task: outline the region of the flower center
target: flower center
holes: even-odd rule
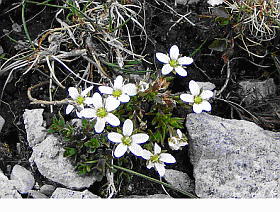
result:
[[[169,63],[171,65],[169,66],[176,67],[179,65],[177,60],[172,59]]]
[[[83,96],[79,96],[76,98],[76,102],[80,105],[83,103],[84,99],[84,97]]]
[[[124,136],[122,139],[122,143],[127,146],[130,146],[131,144],[131,139],[132,141],[131,137],[127,136]]]
[[[194,103],[199,104],[204,100],[200,97],[200,95],[197,96],[195,96],[194,99]]]
[[[96,115],[101,118],[102,118],[106,117],[108,113],[107,114],[107,110],[103,107],[99,108],[98,108],[96,112]]]
[[[158,163],[159,162],[159,158],[160,154],[157,154],[151,157],[151,162],[154,163]]]
[[[118,97],[122,94],[122,91],[120,90],[114,90],[113,92],[113,96],[117,98]]]

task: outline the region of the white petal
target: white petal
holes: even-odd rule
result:
[[[89,92],[91,91],[94,86],[91,86],[87,88],[81,92],[81,96],[86,97]]]
[[[178,59],[180,52],[179,54],[179,50],[178,46],[174,45],[170,48],[170,50],[169,54],[171,59],[176,60]]]
[[[152,169],[150,168],[154,167],[154,163],[153,163],[150,161],[149,160],[147,167],[148,169]]]
[[[69,114],[73,111],[74,107],[73,105],[67,105],[66,108],[66,112],[64,112],[68,115]]]
[[[212,97],[213,97],[213,92],[209,90],[203,90],[200,96],[202,99],[208,99]]]
[[[98,88],[100,92],[104,94],[111,95],[113,94],[113,88],[112,88],[108,86],[99,86]]]
[[[103,101],[101,95],[97,92],[95,92],[92,97],[93,98],[93,102],[92,103],[96,109],[101,108],[99,107],[103,107]]]
[[[207,112],[211,111],[212,108],[210,103],[209,102],[204,100],[205,101],[203,101],[200,103],[202,108],[202,110],[209,111]]]
[[[156,56],[157,60],[158,60],[162,63],[167,64],[171,61],[170,60],[169,56],[163,53],[156,53]]]
[[[132,83],[129,83],[123,86],[123,91],[124,93],[130,95],[128,96],[133,96],[137,94],[137,87],[136,85]]]
[[[183,77],[187,76],[187,72],[182,66],[179,66],[175,67],[175,72],[179,75]]]
[[[123,84],[123,78],[120,74],[114,81],[114,90],[122,90]]]
[[[165,173],[165,168],[164,164],[156,163],[155,164],[155,168],[160,176],[161,177],[163,177]]]
[[[167,153],[161,153],[160,155],[160,159],[159,160],[165,163],[175,163],[176,161],[176,160],[171,154]]]
[[[151,157],[152,156],[154,155],[149,151],[144,149],[142,152],[142,155],[141,155],[144,159],[149,160]]]
[[[196,113],[201,113],[203,109],[203,108],[202,104],[196,104],[196,102],[193,106],[193,111]]]
[[[93,104],[94,100],[94,98],[92,97],[87,97],[84,101],[85,104],[89,105]]]
[[[118,97],[118,100],[123,103],[126,103],[130,101],[130,99],[129,95],[125,94],[120,94],[122,95]]]
[[[112,132],[108,134],[108,138],[111,142],[118,143],[122,143],[122,138],[124,137],[120,134],[115,132]]]
[[[133,143],[128,147],[131,152],[135,155],[137,156],[141,156],[142,154],[143,149],[142,148],[140,145]]]
[[[154,145],[154,153],[155,155],[161,153],[161,148],[156,142]]]
[[[99,118],[98,116],[97,121],[94,127],[96,132],[96,133],[100,133],[104,130],[105,126],[105,118]]]
[[[183,56],[185,57],[180,57],[178,60],[179,65],[189,65],[193,63],[193,59],[189,57]]]
[[[118,100],[114,97],[112,96],[110,96],[106,98],[105,103],[105,109],[109,112],[113,111],[114,110],[119,107],[120,103],[120,100]]]
[[[177,145],[172,142],[170,142],[168,143],[170,148],[173,150],[178,150],[179,148]]]
[[[179,138],[181,139],[182,137],[182,133],[180,129],[177,129],[177,133]]]
[[[131,136],[131,135],[133,131],[133,122],[129,119],[125,120],[125,121],[123,125],[123,135],[126,136]]]
[[[71,88],[68,88],[68,92],[70,97],[73,99],[75,99],[80,96],[79,92],[78,92],[77,88],[73,87],[69,87]]]
[[[172,65],[171,67],[170,64],[166,64],[162,67],[162,71],[161,69],[163,75],[166,75],[170,73],[173,69]]]
[[[115,157],[118,157],[116,158],[123,156],[126,152],[128,147],[122,143],[120,143],[116,148],[114,152]]]
[[[192,79],[189,83],[189,89],[192,95],[199,95],[200,93],[200,88],[198,84],[193,80]]]
[[[180,97],[181,100],[185,102],[192,103],[194,102],[194,96],[190,94],[181,94]]]
[[[107,122],[111,125],[114,126],[119,126],[120,124],[120,119],[119,121],[118,117],[111,113],[108,113],[106,117],[104,118],[106,121]]]
[[[139,144],[145,143],[149,138],[149,136],[147,134],[143,133],[137,133],[139,134],[135,134],[131,136],[133,142]]]
[[[96,110],[95,109],[87,108],[85,109],[83,109],[82,112],[81,110],[79,114],[81,117],[88,118],[93,118],[97,117],[96,114]]]

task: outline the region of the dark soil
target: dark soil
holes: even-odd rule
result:
[[[145,20],[148,42],[143,54],[148,61],[153,61],[154,65],[143,62],[144,70],[148,67],[153,70],[160,70],[162,66],[155,58],[155,52],[168,52],[171,45],[177,45],[182,55],[189,56],[203,44],[199,51],[193,55],[194,63],[187,68],[188,76],[184,78],[176,76],[170,86],[172,93],[188,91],[188,82],[192,79],[196,81],[209,81],[215,84],[218,91],[225,83],[227,73],[224,60],[222,57],[225,53],[230,59],[237,58],[230,62],[231,76],[229,83],[222,95],[225,99],[228,95],[230,100],[239,103],[240,99],[236,92],[238,86],[237,82],[244,79],[255,79],[264,80],[269,77],[274,79],[275,83],[279,86],[279,73],[270,52],[276,52],[276,56],[279,56],[279,34],[272,41],[264,42],[262,46],[251,48],[251,52],[257,52],[261,55],[267,50],[267,56],[262,58],[252,56],[238,46],[243,46],[241,39],[234,39],[234,48],[221,51],[213,51],[207,47],[214,42],[216,38],[226,38],[231,41],[236,35],[233,29],[233,23],[221,26],[209,12],[209,5],[203,0],[195,4],[174,6],[174,0],[165,1],[146,1],[145,12]],[[19,164],[34,172],[38,184],[50,183],[39,174],[37,170],[31,169],[28,160],[31,154],[31,150],[27,144],[22,115],[25,109],[43,108],[41,105],[31,105],[27,95],[27,88],[49,79],[39,71],[30,71],[25,75],[21,74],[26,70],[18,69],[12,73],[12,78],[5,88],[0,107],[0,114],[6,121],[0,135],[0,168],[8,177],[12,168],[15,164]],[[16,43],[10,39],[19,40],[27,40],[23,27],[21,32],[12,31],[12,22],[22,24],[21,14],[22,6],[15,7],[22,1],[12,3],[3,0],[0,9],[0,45],[4,48],[5,58],[9,58],[20,52],[14,48]],[[32,40],[36,39],[44,30],[60,26],[53,17],[59,8],[26,4],[25,17],[29,34]],[[120,188],[117,197],[121,197],[135,194],[144,195],[164,193],[160,185],[142,179],[136,176],[129,175],[130,179],[124,176],[118,180]],[[237,112],[228,104],[221,101],[213,101],[211,114],[226,118],[242,119],[253,121],[249,114]],[[173,165],[168,165],[168,168],[179,170],[188,173],[192,179],[192,167],[188,157],[188,148],[186,147],[181,151],[168,151],[176,157],[177,163]],[[74,115],[65,115],[65,106],[54,106],[54,113],[50,113],[49,106],[44,106],[44,117],[49,127],[52,122],[52,117],[60,111],[67,121],[74,117]],[[135,158],[133,170],[158,179],[157,173],[153,170],[147,170],[142,160]],[[268,130],[279,131],[280,127],[279,121],[266,122],[264,118],[261,123],[255,123]],[[32,94],[35,98],[48,100],[47,84],[43,89],[36,89]],[[97,182],[88,189],[94,193],[102,196],[103,186],[106,182],[105,177],[102,182]],[[56,91],[55,99],[60,100],[67,97],[67,90],[59,88]],[[134,47],[141,53],[144,42],[136,38],[132,40]],[[187,18],[193,22],[194,26],[184,19],[175,24],[179,17],[174,11],[182,15],[190,13]],[[0,91],[2,92],[9,73],[0,76]],[[174,197],[186,197],[176,192],[166,189]],[[181,117],[185,117],[190,111],[175,111]],[[84,64],[76,62],[70,64],[73,69]],[[57,72],[58,79],[64,79],[66,73]],[[64,86],[69,87],[75,83],[70,79]],[[258,106],[247,108],[258,112]],[[59,0],[49,2],[55,4],[62,4]],[[4,29],[9,31],[9,38],[3,31]],[[0,65],[6,61],[0,58]],[[270,66],[265,69],[261,66]],[[9,148],[8,152],[5,144]],[[249,62],[253,60],[254,64]],[[203,18],[200,16],[208,16]]]

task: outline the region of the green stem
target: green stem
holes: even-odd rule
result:
[[[132,174],[136,175],[149,180],[156,183],[160,184],[175,190],[183,194],[192,198],[199,198],[197,197],[196,196],[182,190],[172,186],[172,185],[166,183],[150,177],[134,171],[115,165],[111,165],[115,168],[129,173]],[[109,165],[108,163],[107,165]]]
[[[47,2],[51,1],[49,0],[48,0],[44,2],[41,3],[27,0],[25,0],[25,3],[29,3],[39,5],[49,6],[54,7],[68,9],[70,9],[70,7],[66,7],[57,5],[47,4]]]
[[[28,39],[30,44],[31,44],[33,51],[36,51],[36,49],[32,42],[28,32],[25,20],[24,12],[25,8],[26,2],[24,2],[22,8],[22,17],[23,27],[26,35]]]
[[[203,43],[190,55],[188,56],[191,57],[199,51],[206,42],[210,36],[211,34],[203,41]]]

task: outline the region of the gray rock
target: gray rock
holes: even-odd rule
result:
[[[25,111],[23,115],[24,122],[27,135],[27,139],[28,143],[31,148],[45,139],[47,133],[46,129],[42,126],[43,124],[43,113],[44,109],[35,109],[31,110],[25,109]]]
[[[55,182],[62,184],[68,188],[77,189],[81,189],[90,187],[96,180],[94,176],[89,176],[79,175],[75,169],[75,166],[71,164],[71,160],[67,157],[63,157],[64,150],[59,138],[51,134],[45,140],[33,147],[33,152],[29,160],[31,163],[35,163],[40,173],[45,177]]]
[[[200,114],[188,114],[186,125],[191,139],[188,140],[189,144],[189,151],[190,159],[194,167],[195,187],[196,195],[202,198],[278,198],[280,190],[279,184],[280,176],[280,161],[279,157],[280,137],[280,133],[275,133],[266,131],[251,122],[240,120],[231,120],[209,115],[205,113]]]
[[[50,198],[48,197],[44,194],[39,191],[33,190],[29,190],[28,192],[29,196],[33,198],[34,199],[45,199]]]
[[[56,199],[64,199],[68,198],[81,199],[92,199],[101,198],[98,196],[93,194],[87,190],[82,191],[84,192],[69,190],[71,189],[61,188],[57,188],[52,195],[51,198]]]
[[[0,133],[5,123],[5,119],[0,115]]]
[[[242,81],[238,84],[242,87],[237,91],[247,105],[251,103],[256,100],[261,100],[265,98],[270,95],[276,94],[276,86],[273,79],[271,78],[268,79],[263,81],[256,80],[252,80]]]
[[[16,187],[14,186],[13,181],[9,180],[0,180],[0,196],[1,200],[3,198],[22,199],[22,197],[18,192]]]
[[[19,183],[16,183],[15,185],[18,190],[21,194],[25,194],[26,193],[33,188],[34,184],[35,184],[35,180],[33,176],[30,171],[19,165],[15,165],[12,170],[12,172],[10,178],[12,180],[14,180]]]
[[[216,85],[210,82],[197,82],[197,83],[201,89],[202,88],[204,90],[214,90],[216,86],[214,86]]]
[[[51,196],[55,189],[56,188],[52,185],[44,185],[40,188],[40,192],[48,196]]]
[[[194,180],[190,179],[190,178],[186,173],[179,171],[171,169],[166,169],[165,172],[164,178],[168,183],[177,188],[189,193],[194,193]]]
[[[7,176],[6,177],[1,169],[0,170],[0,181],[7,180],[9,180]]]

